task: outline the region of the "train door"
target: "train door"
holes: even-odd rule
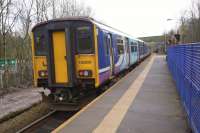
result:
[[[66,45],[67,46],[66,42],[65,31],[56,31],[52,32],[52,40],[53,50],[54,66],[54,73],[55,79],[54,79],[56,84],[66,84],[68,81],[68,76],[67,67],[68,67],[66,59],[67,51]]]
[[[138,61],[140,61],[141,57],[141,46],[139,41],[137,42],[138,44]]]
[[[110,34],[107,34],[107,43],[109,47],[109,52],[110,60],[111,74],[110,73],[111,77],[114,73],[114,54],[112,44],[112,39]]]
[[[130,50],[129,39],[127,38],[125,38],[125,43],[127,56],[126,54],[127,66],[127,68],[130,64]]]
[[[73,61],[71,48],[70,41],[69,28],[67,28],[58,24],[54,24],[55,26],[56,27],[51,27],[47,30],[48,42],[50,44],[48,50],[49,50],[48,55],[48,82],[50,87],[67,87],[72,86],[73,82],[72,77],[74,70],[72,67]]]

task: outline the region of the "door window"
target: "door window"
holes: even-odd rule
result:
[[[117,39],[117,44],[118,54],[120,55],[124,54],[124,49],[123,40],[121,39]]]

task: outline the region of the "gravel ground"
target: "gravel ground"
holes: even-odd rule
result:
[[[28,109],[34,105],[40,102],[41,102],[42,98],[39,92],[43,91],[42,90],[42,88],[33,88],[29,89],[22,89],[22,90],[1,96],[0,97],[0,122],[1,122],[6,119],[14,116]]]
[[[3,133],[15,133],[20,129],[24,127],[32,122],[37,119],[48,113],[50,111],[47,104],[43,103],[40,103],[30,108],[24,112],[19,115],[8,120],[3,122],[4,123],[0,123],[0,132]]]

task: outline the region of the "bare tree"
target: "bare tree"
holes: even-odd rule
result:
[[[50,19],[49,18],[49,13],[48,15],[49,11],[49,8],[52,3],[52,0],[35,0],[34,9],[35,9],[35,13],[36,23]]]
[[[51,19],[58,18],[62,18],[70,16],[92,16],[92,10],[89,6],[85,6],[83,2],[81,3],[77,2],[77,0],[42,0],[35,0],[34,8],[35,14],[35,20],[33,20],[37,23],[43,21],[45,21]]]
[[[185,43],[188,42],[200,42],[200,29],[199,31],[200,27],[200,2],[196,1],[193,1],[191,9],[189,11],[185,11],[185,12],[182,16],[180,20],[180,25],[179,29],[181,33],[181,41]],[[189,14],[188,16],[184,15],[188,13]]]
[[[31,46],[30,37],[29,33],[32,22],[32,20],[35,14],[33,12],[34,0],[28,0],[30,1],[23,0],[21,3],[19,9],[20,7],[21,11],[19,15],[19,23],[21,26],[21,34],[20,45],[19,43],[20,47],[19,46],[17,51],[18,67],[18,72],[20,79],[20,83],[22,83],[22,84],[28,81],[29,81],[30,77],[33,77],[29,74],[31,74]]]
[[[0,0],[0,23],[1,21],[0,26],[0,34],[1,36],[0,43],[3,48],[3,51],[0,51],[0,53],[4,53],[5,54],[0,56],[2,57],[3,55],[5,59],[6,57],[6,35],[10,32],[11,32],[12,29],[16,21],[20,11],[16,12],[11,12],[11,11],[13,8],[14,4],[12,0]]]
[[[0,53],[4,53],[0,55],[1,58],[2,56],[5,60],[6,62],[7,58],[7,47],[8,43],[7,41],[8,37],[6,36],[10,36],[12,34],[12,30],[16,22],[20,12],[20,10],[14,10],[14,7],[16,3],[12,0],[0,0],[0,32],[0,45],[1,50]],[[9,74],[7,66],[7,64],[5,64],[5,74],[4,72],[5,78],[5,83],[4,84],[6,88],[8,86],[8,82],[9,78],[8,76]]]
[[[18,70],[17,73],[17,77],[13,73],[9,74],[7,67],[5,69],[8,74],[4,74],[4,81],[6,81],[4,84],[6,88],[8,84],[12,86],[14,81],[19,84],[26,84],[32,82],[32,60],[30,34],[30,30],[33,25],[40,22],[55,18],[61,18],[69,16],[92,16],[92,10],[90,7],[86,6],[82,3],[77,2],[77,0],[0,0],[0,58],[9,58],[11,57],[17,59],[17,66]]]
[[[59,5],[58,9],[60,9],[58,15],[59,19],[60,18],[71,16],[92,16],[92,10],[89,6],[85,6],[84,3],[79,3],[75,0],[60,0],[58,5]]]

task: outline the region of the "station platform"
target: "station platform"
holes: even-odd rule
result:
[[[165,60],[165,56],[153,55],[148,58],[123,78],[119,81],[107,91],[85,107],[76,114],[53,131],[53,133],[92,133],[112,133],[116,132],[121,133],[188,133],[188,127],[186,117],[180,102],[178,94],[176,90],[175,84],[172,79],[167,67],[167,64]]]

